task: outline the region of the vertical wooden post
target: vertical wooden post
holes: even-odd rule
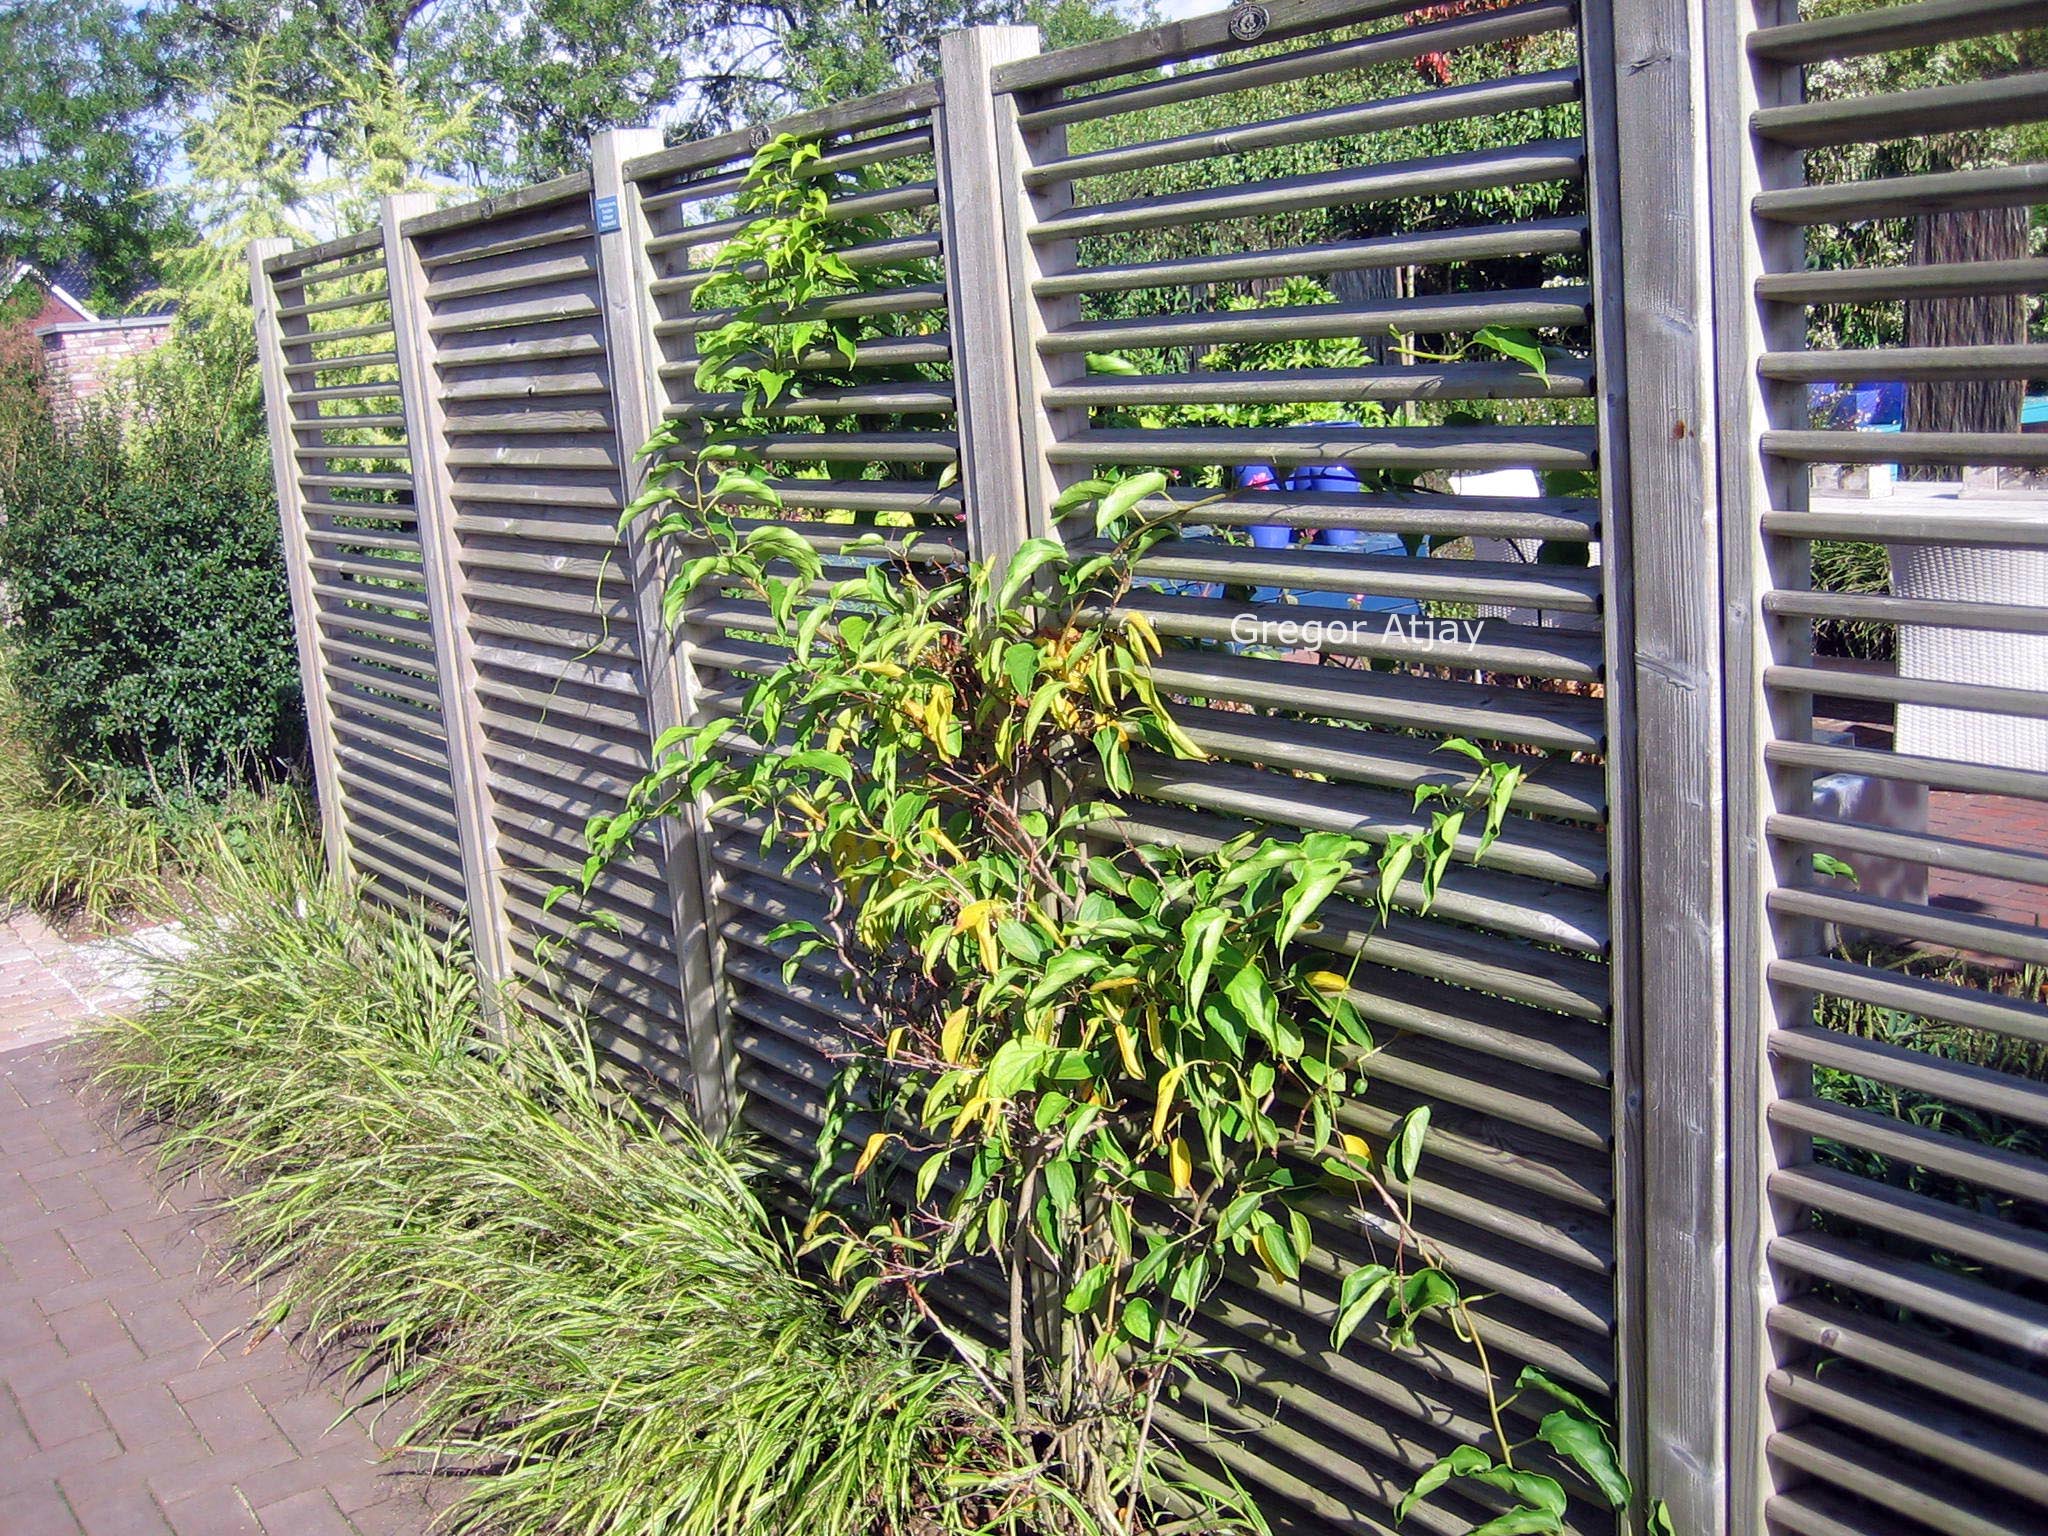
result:
[[[1805,853],[1771,843],[1765,828],[1776,810],[1805,811],[1814,802],[1811,770],[1766,760],[1771,740],[1811,740],[1811,696],[1763,686],[1766,668],[1812,664],[1809,622],[1765,613],[1761,593],[1807,587],[1812,577],[1810,544],[1763,535],[1763,512],[1806,509],[1809,468],[1762,452],[1763,432],[1809,425],[1806,384],[1758,377],[1759,355],[1800,351],[1808,345],[1805,306],[1758,299],[1755,282],[1766,273],[1802,270],[1807,261],[1805,228],[1753,219],[1750,210],[1757,195],[1806,183],[1806,153],[1795,146],[1755,139],[1747,128],[1757,110],[1795,104],[1804,98],[1803,67],[1750,56],[1745,43],[1751,30],[1800,20],[1798,0],[1739,0],[1713,8],[1707,60],[1718,277],[1717,337],[1723,406],[1720,430],[1729,733],[1729,940],[1731,952],[1731,1337],[1730,1528],[1760,1530],[1775,1481],[1766,1445],[1779,1420],[1765,1385],[1780,1361],[1766,1322],[1773,1307],[1800,1279],[1778,1274],[1768,1257],[1772,1238],[1784,1227],[1805,1228],[1806,1212],[1773,1199],[1768,1182],[1776,1168],[1811,1160],[1810,1138],[1770,1121],[1773,1100],[1811,1092],[1811,1067],[1772,1058],[1768,1041],[1777,1028],[1811,1019],[1813,994],[1772,981],[1769,972],[1782,947],[1807,955],[1822,948],[1810,922],[1769,911],[1775,887],[1798,882]]]
[[[248,252],[255,333],[284,554],[306,713],[309,743],[327,867],[336,877],[347,877],[351,868],[336,762],[336,744],[321,658],[318,601],[313,590],[305,508],[298,479],[292,423],[302,414],[292,405],[275,287],[264,263],[292,248],[289,239],[271,238],[253,242]],[[310,406],[304,415],[318,414]]]
[[[1618,861],[1615,1040],[1624,1424],[1631,1466],[1648,1496],[1666,1500],[1679,1531],[1726,1530],[1728,1310],[1726,828],[1719,492],[1714,446],[1720,426],[1712,330],[1714,286],[1704,42],[1715,0],[1608,0],[1583,7],[1596,302],[1601,330],[1602,490],[1610,535],[1603,549],[1611,697],[1610,779]]]
[[[1028,291],[1014,296],[1009,229],[1017,188],[1005,179],[991,73],[996,66],[1038,52],[1038,31],[1028,26],[986,26],[945,34],[940,41],[941,92],[935,120],[941,228],[946,267],[962,486],[970,556],[1002,569],[1032,531],[1025,472],[1026,445],[1018,385],[1027,372],[1021,367],[1012,303],[1030,300]]]
[[[488,766],[484,758],[475,690],[475,670],[446,456],[446,440],[425,291],[426,276],[416,248],[403,232],[403,222],[436,206],[429,195],[418,193],[383,198],[381,220],[400,386],[409,448],[419,538],[473,950],[487,991],[496,996],[512,979],[510,931],[498,877],[500,864],[488,797]]]
[[[661,424],[661,393],[645,249],[647,232],[636,189],[624,173],[626,161],[664,147],[658,129],[605,130],[592,141],[593,184],[610,386],[627,475],[623,491],[629,501],[644,490],[650,461],[636,455]],[[661,822],[663,864],[677,942],[696,1115],[701,1124],[714,1132],[731,1119],[736,1093],[716,930],[716,896],[707,820],[696,805],[684,805]],[[683,639],[669,634],[663,614],[663,562],[637,523],[624,537],[651,728],[655,740],[694,720],[697,710],[694,681]]]
[[[1038,343],[1050,331],[1075,323],[1082,317],[1079,295],[1041,296],[1033,291],[1036,280],[1073,271],[1076,245],[1071,239],[1038,243],[1029,238],[1032,226],[1072,205],[1072,183],[1063,180],[1032,189],[1023,178],[1027,167],[1066,155],[1067,133],[1064,125],[1025,131],[1019,113],[1048,94],[1042,90],[1021,101],[1015,92],[996,91],[992,100],[1001,194],[1006,202],[1009,286],[1023,451],[1029,533],[1042,535],[1050,530],[1052,507],[1064,487],[1087,477],[1086,466],[1054,464],[1050,455],[1052,445],[1087,426],[1086,408],[1047,406],[1049,388],[1086,379],[1086,357],[1079,353],[1043,354]]]

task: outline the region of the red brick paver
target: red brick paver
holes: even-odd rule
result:
[[[1997,849],[2031,853],[2048,852],[2048,804],[2009,798],[1938,791],[1929,794],[1928,830],[1936,836]],[[2048,886],[2011,882],[1953,870],[1933,869],[1928,876],[1931,903],[2026,926],[2048,928]]]
[[[257,1300],[247,1288],[217,1279],[202,1240],[204,1190],[189,1182],[163,1197],[148,1176],[147,1153],[110,1131],[106,1108],[86,1082],[69,1045],[37,1044],[0,1052],[0,1533],[11,1536],[416,1536],[429,1522],[426,1480],[394,1468],[360,1422],[335,1423],[344,1407],[328,1381],[277,1335],[251,1341],[238,1330]]]
[[[83,1019],[103,1013],[119,996],[88,958],[31,911],[0,912],[0,1052],[62,1038],[72,1033]]]

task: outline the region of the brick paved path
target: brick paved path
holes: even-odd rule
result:
[[[72,1049],[61,1043],[8,1044],[9,1036],[35,1033],[22,1020],[71,985],[79,989],[64,1018],[39,1021],[45,1033],[93,1008],[80,977],[26,982],[18,935],[0,956],[0,1536],[416,1536],[430,1519],[424,1479],[395,1471],[355,1420],[332,1427],[343,1406],[327,1382],[276,1335],[252,1343],[238,1331],[255,1307],[251,1290],[216,1280],[200,1237],[205,1191],[186,1184],[165,1199],[148,1175],[148,1152],[111,1134],[105,1107],[82,1081]]]
[[[132,995],[127,987],[107,976],[90,961],[91,949],[75,948],[38,916],[26,910],[0,914],[0,1052],[67,1037],[82,1018],[102,1013]]]

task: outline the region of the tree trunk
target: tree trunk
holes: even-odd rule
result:
[[[1907,384],[1903,427],[1910,432],[2013,432],[2019,428],[2024,381],[2001,379]],[[1906,345],[1914,348],[2021,344],[2026,340],[2026,303],[2022,294],[1912,301],[1906,304]],[[1915,265],[2024,258],[2027,254],[2026,210],[1997,208],[1927,215],[1918,219],[1912,256]],[[1934,480],[1953,473],[1940,466],[1904,466],[1905,478]]]

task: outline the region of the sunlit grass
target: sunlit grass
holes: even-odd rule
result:
[[[223,1175],[231,1252],[270,1287],[265,1322],[291,1324],[314,1349],[341,1352],[365,1387],[411,1395],[406,1444],[474,1475],[451,1521],[459,1531],[868,1534],[1013,1527],[1006,1514],[1031,1502],[1031,1470],[952,1365],[928,1357],[885,1320],[842,1321],[837,1299],[800,1271],[756,1197],[743,1155],[615,1093],[586,1041],[505,1011],[486,1028],[464,948],[401,916],[374,913],[320,874],[310,846],[267,836],[207,850],[187,954],[154,963],[154,1005],[96,1035],[102,1076],[134,1113],[159,1125],[167,1164],[203,1163]]]

